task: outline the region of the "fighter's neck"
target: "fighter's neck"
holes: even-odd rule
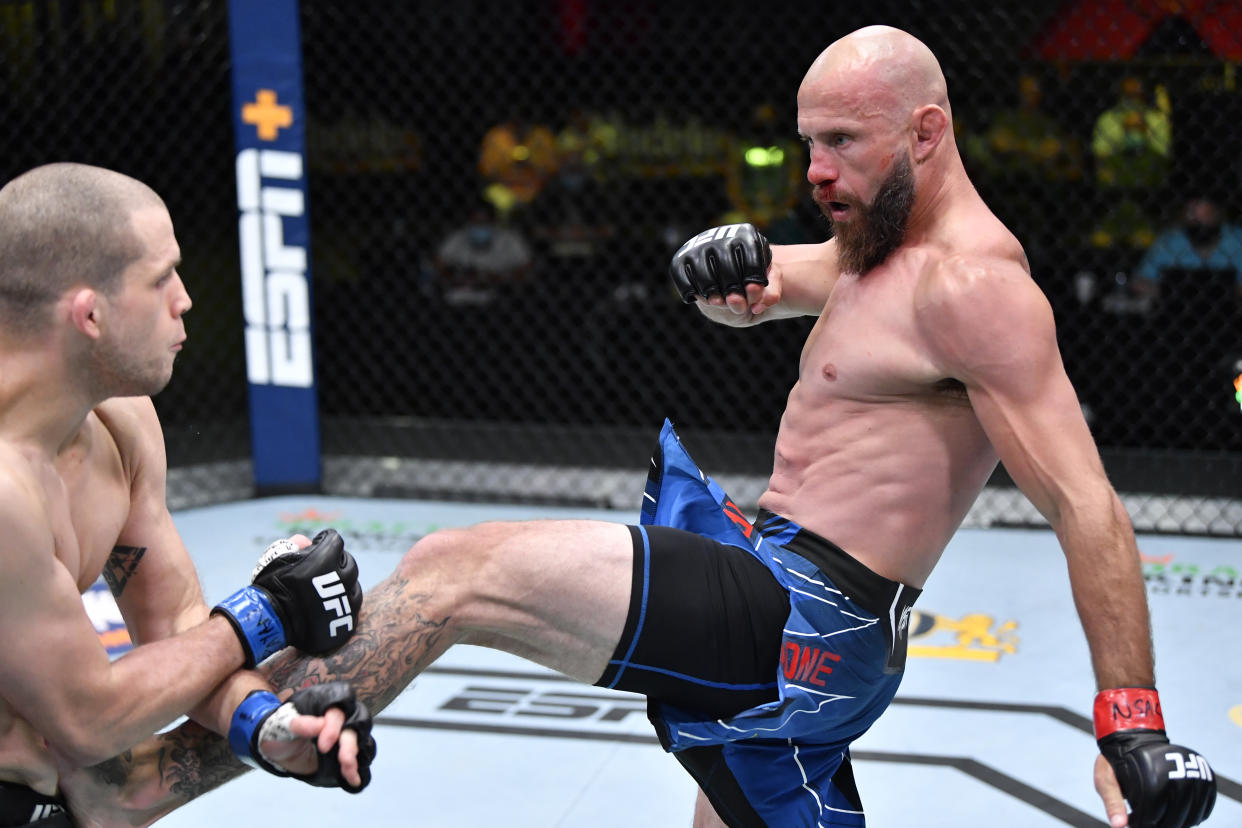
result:
[[[68,374],[63,365],[29,352],[0,352],[0,411],[0,439],[33,447],[53,458],[77,438],[88,415],[99,401],[91,399],[81,384]]]
[[[954,212],[973,203],[981,203],[980,197],[958,161],[949,164],[943,173],[930,171],[919,188],[907,225],[907,240],[933,237]]]

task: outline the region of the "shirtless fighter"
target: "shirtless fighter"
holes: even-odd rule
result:
[[[688,241],[672,260],[671,275],[682,296],[714,321],[739,326],[799,315],[817,316],[777,435],[775,467],[753,524],[697,469],[667,424],[654,460],[639,526],[577,521],[494,523],[433,533],[413,546],[392,575],[369,593],[357,636],[328,659],[282,658],[271,669],[282,686],[346,677],[377,710],[455,642],[491,646],[535,660],[582,681],[646,694],[657,734],[702,787],[694,824],[776,828],[864,825],[848,747],[879,717],[895,694],[905,662],[908,610],[999,460],[1054,528],[1061,543],[1098,683],[1096,785],[1113,826],[1139,828],[1186,828],[1208,817],[1216,797],[1208,762],[1166,738],[1154,681],[1147,606],[1132,526],[1108,480],[1058,353],[1051,307],[1031,277],[1021,245],[987,208],[968,180],[953,139],[945,79],[931,51],[899,29],[868,27],[836,41],[815,60],[798,91],[798,127],[810,150],[809,182],[836,235],[822,245],[772,248],[748,225],[712,229]],[[105,784],[84,780],[75,803],[126,824]],[[118,782],[112,796],[137,796]],[[151,776],[132,762],[133,779]]]
[[[160,425],[149,397],[166,386],[185,337],[182,316],[192,305],[177,271],[180,253],[165,204],[149,187],[118,173],[82,165],[53,163],[19,176],[0,191],[0,523],[5,529],[0,565],[0,622],[6,634],[0,650],[0,825],[70,825],[59,787],[60,776],[120,754],[185,713],[228,738],[238,754],[279,775],[295,775],[315,784],[361,790],[369,778],[370,715],[344,682],[303,690],[283,704],[252,666],[288,644],[315,653],[328,652],[348,640],[361,597],[355,562],[335,532],[274,543],[254,571],[253,582],[210,611],[165,502],[166,461]],[[79,597],[103,572],[137,646],[113,662],[101,644]]]

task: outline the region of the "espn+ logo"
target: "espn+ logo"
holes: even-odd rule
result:
[[[329,625],[329,631],[330,637],[336,638],[339,629],[343,627],[351,632],[354,628],[352,609],[346,590],[336,572],[328,572],[312,578],[312,583],[319,596],[324,599],[323,606],[327,613],[335,613],[336,617]]]
[[[304,246],[285,244],[285,218],[303,218],[306,213],[303,178],[304,159],[301,153],[269,149],[247,148],[237,153],[236,164],[247,373],[250,383],[309,388],[313,385],[311,314],[307,276],[307,252]]]

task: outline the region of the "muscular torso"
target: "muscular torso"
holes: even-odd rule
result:
[[[5,448],[5,455],[28,468],[33,483],[38,487],[55,539],[56,555],[82,592],[99,578],[130,512],[130,481],[115,430],[123,429],[128,418],[114,410],[128,402],[116,399],[89,414],[75,440],[50,463]],[[25,784],[49,795],[56,791],[57,771],[43,739],[29,724],[15,714],[7,701],[0,697],[0,779]]]
[[[964,387],[930,361],[917,316],[921,282],[946,253],[942,247],[905,248],[865,276],[841,275],[803,348],[798,381],[790,393],[777,438],[774,469],[760,505],[832,540],[878,574],[921,588],[996,465],[998,458],[974,413]],[[1015,242],[1012,255],[1022,256]]]

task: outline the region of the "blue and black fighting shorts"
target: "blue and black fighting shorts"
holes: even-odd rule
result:
[[[0,828],[11,828],[17,826],[37,826],[37,828],[73,828],[74,824],[66,810],[65,801],[60,797],[41,794],[24,785],[8,782],[0,781]]]
[[[864,816],[849,761],[849,745],[866,731],[892,701],[904,670],[909,613],[921,591],[879,576],[827,540],[765,510],[751,525],[718,485],[701,473],[666,421],[645,492],[641,525],[630,527],[635,549],[631,606],[622,639],[598,685],[644,694],[660,741],[694,777],[722,819],[733,828],[791,828],[795,826],[864,826]]]

